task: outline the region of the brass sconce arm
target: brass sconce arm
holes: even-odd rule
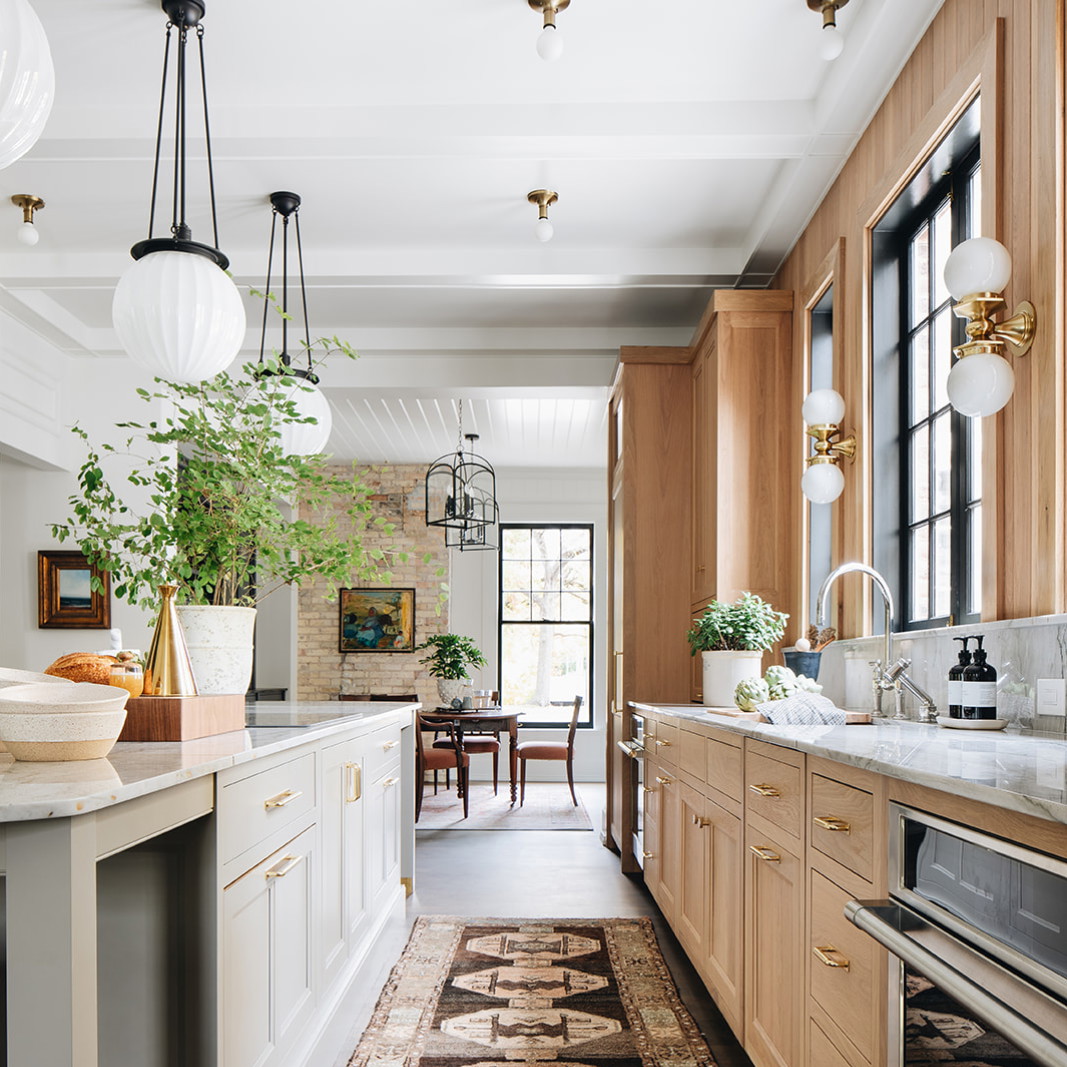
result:
[[[807,426],[806,434],[815,440],[814,453],[806,458],[808,466],[820,463],[837,463],[844,457],[854,462],[857,446],[857,440],[854,434],[834,441],[842,432],[839,426],[832,424]]]
[[[955,354],[960,357],[981,353],[1001,355],[1007,345],[1015,356],[1025,355],[1031,348],[1036,331],[1037,322],[1036,309],[1028,300],[1020,302],[1012,316],[999,322],[993,321],[992,316],[1006,307],[1003,297],[995,293],[984,292],[966,296],[953,306],[953,312],[959,318],[967,322],[966,331],[968,341],[954,349]]]

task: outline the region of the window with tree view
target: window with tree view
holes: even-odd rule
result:
[[[592,644],[593,636],[593,529],[591,525],[528,525],[502,524],[500,560],[500,696],[503,707],[524,711],[524,726],[562,726],[569,723],[575,695],[584,698],[579,725],[591,727]]]

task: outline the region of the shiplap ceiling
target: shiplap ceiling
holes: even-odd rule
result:
[[[938,7],[941,0],[852,0],[838,15],[847,49],[833,64],[819,59],[820,21],[803,0],[574,0],[557,21],[567,49],[558,64],[543,63],[534,52],[540,22],[525,0],[393,0],[375,4],[336,0],[301,0],[298,5],[207,0],[205,43],[222,245],[240,285],[262,285],[270,220],[269,193],[278,188],[299,192],[313,334],[343,336],[362,353],[358,363],[328,366],[322,382],[336,414],[330,450],[347,459],[424,462],[455,447],[457,401],[466,401],[465,429],[482,434],[481,449],[497,466],[598,466],[604,463],[606,391],[620,345],[687,343],[714,286],[766,285]],[[2,196],[28,191],[46,199],[35,249],[16,244],[17,210],[0,217],[0,306],[76,357],[114,361],[123,359],[110,323],[111,295],[132,243],[145,236],[165,19],[156,0],[32,0],[49,36],[57,72],[57,101],[44,135],[29,155],[4,172]],[[538,244],[526,192],[539,186],[559,190],[553,242]],[[192,185],[193,237],[208,238],[205,186]],[[246,350],[258,351],[258,331],[251,328]]]

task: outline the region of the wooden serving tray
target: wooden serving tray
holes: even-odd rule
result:
[[[712,713],[755,722],[765,722],[769,721],[758,711],[749,712],[741,711],[740,709],[714,708]],[[871,720],[871,713],[845,711],[845,725],[870,724]]]
[[[223,695],[138,697],[127,701],[127,718],[118,741],[182,741],[244,729],[246,712],[244,694]]]

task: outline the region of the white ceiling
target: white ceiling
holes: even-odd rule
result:
[[[304,197],[301,219],[313,335],[341,335],[362,353],[358,364],[329,366],[322,382],[336,414],[330,450],[348,459],[424,462],[455,447],[455,402],[468,399],[466,428],[482,433],[481,450],[496,466],[603,464],[606,390],[620,344],[686,344],[714,286],[767,284],[942,0],[854,0],[838,14],[847,49],[833,64],[819,59],[820,19],[802,0],[575,0],[557,19],[567,49],[558,64],[543,63],[534,52],[540,21],[525,0],[301,0],[295,3],[208,0],[204,28],[221,244],[239,284],[263,286],[273,189],[291,189]],[[111,293],[133,243],[145,236],[165,20],[156,0],[32,0],[49,37],[57,72],[57,101],[43,137],[29,154],[4,172],[0,195],[29,192],[45,198],[35,249],[16,244],[17,209],[0,218],[0,305],[78,358],[122,359],[110,322]],[[541,186],[559,190],[553,242],[539,244],[527,191]],[[211,242],[202,170],[192,165],[189,219],[196,239]],[[250,299],[249,352],[258,351],[259,307]]]

